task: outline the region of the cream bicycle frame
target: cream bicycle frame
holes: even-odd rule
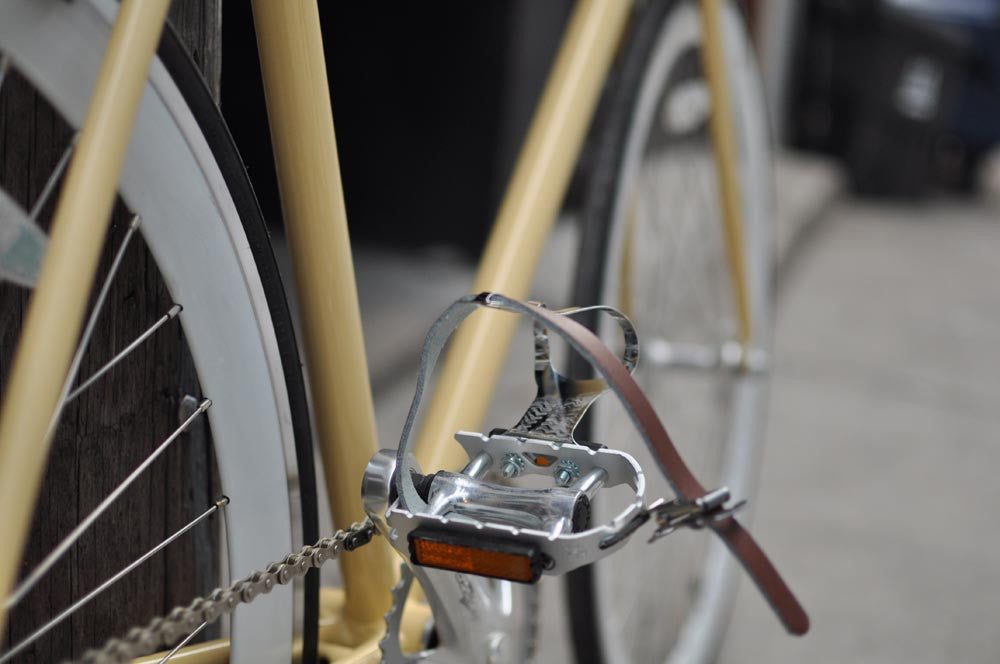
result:
[[[333,518],[339,527],[363,517],[359,484],[365,465],[377,449],[375,421],[348,232],[316,0],[252,0],[285,223],[298,291],[316,428]],[[47,254],[31,302],[0,415],[0,576],[0,598],[12,588],[45,465],[50,441],[49,424],[66,377],[106,231],[128,140],[170,0],[123,0],[75,153],[56,210]],[[628,0],[579,0],[570,20],[491,233],[471,291],[495,290],[519,299],[527,296],[538,260],[558,212],[609,69],[627,27],[631,4]],[[451,441],[455,430],[477,428],[491,397],[513,332],[513,321],[484,310],[470,319],[457,336],[444,364],[417,447],[423,467],[453,467],[461,464],[460,448]],[[704,34],[703,59],[713,101],[711,127],[723,205],[724,228],[742,343],[750,343],[739,184],[719,16],[722,0],[700,0]],[[377,661],[377,642],[397,565],[388,546],[378,542],[341,558],[345,592],[339,598],[323,600],[339,613],[333,625],[324,628],[323,639],[336,644],[337,661]],[[225,661],[229,652],[223,643],[191,648],[185,661]],[[6,620],[0,607],[0,635]]]

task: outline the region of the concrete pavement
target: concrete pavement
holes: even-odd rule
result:
[[[1000,353],[996,352],[1000,335],[1000,204],[986,198],[972,202],[942,200],[908,207],[838,202],[785,276],[779,309],[771,417],[755,530],[811,612],[814,628],[803,640],[785,636],[748,583],[743,584],[721,662],[814,662],[998,662],[1000,655],[996,626],[1000,611],[1000,536],[992,510],[1000,501]]]

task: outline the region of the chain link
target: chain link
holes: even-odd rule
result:
[[[122,638],[111,638],[100,649],[88,650],[77,663],[81,664],[117,664],[150,654],[171,645],[200,627],[204,623],[210,623],[227,614],[232,613],[239,604],[248,604],[261,594],[268,594],[276,585],[285,585],[305,575],[309,569],[318,568],[344,551],[351,551],[368,543],[377,532],[371,520],[367,518],[362,522],[353,525],[285,557],[281,561],[270,564],[265,571],[255,571],[226,588],[217,588],[207,596],[196,598],[187,606],[178,606],[165,616],[154,618],[144,627],[134,627]]]

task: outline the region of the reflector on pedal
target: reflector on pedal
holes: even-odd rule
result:
[[[534,583],[540,577],[543,565],[543,557],[537,547],[519,542],[479,535],[475,536],[460,533],[436,531],[419,527],[409,535],[411,559],[414,564],[465,573],[525,583]]]

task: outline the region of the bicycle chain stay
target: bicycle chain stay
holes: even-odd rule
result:
[[[144,627],[134,627],[122,638],[111,638],[99,649],[89,650],[77,661],[81,664],[117,664],[153,653],[174,643],[224,615],[231,613],[241,604],[249,604],[262,594],[267,594],[277,585],[286,585],[304,576],[310,569],[318,568],[344,551],[352,551],[370,542],[377,531],[370,519],[365,519],[301,549],[298,553],[291,553],[278,562],[268,565],[264,571],[255,571],[231,584],[228,588],[220,587],[206,596],[197,598],[186,607],[178,606],[167,615],[154,618]]]

